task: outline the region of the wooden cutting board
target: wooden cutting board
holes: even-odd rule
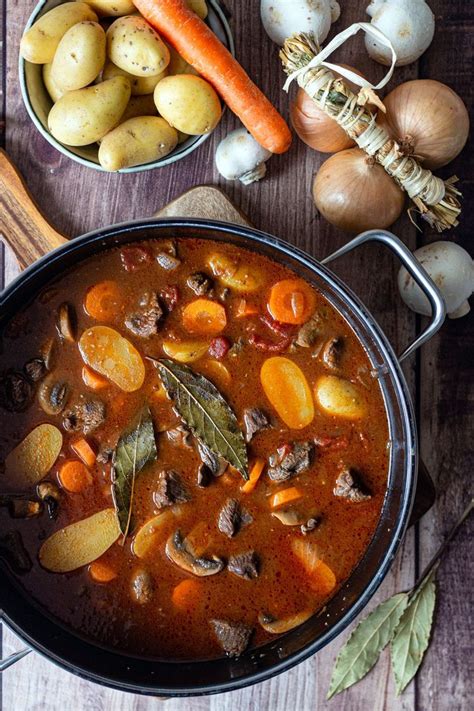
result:
[[[55,230],[41,213],[30,194],[22,177],[4,151],[0,151],[0,233],[12,249],[22,270],[36,260],[67,241],[66,237]],[[251,222],[231,201],[225,193],[217,187],[204,185],[195,187],[187,191],[153,215],[159,218],[202,218],[249,226]],[[433,505],[436,493],[432,479],[423,464],[420,463],[417,492],[410,523],[419,520]]]

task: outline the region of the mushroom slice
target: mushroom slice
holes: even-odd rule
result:
[[[65,340],[71,342],[75,342],[76,338],[76,321],[73,309],[68,303],[62,303],[58,309],[57,326],[60,336]]]
[[[276,619],[265,613],[259,613],[258,620],[263,629],[270,634],[280,634],[285,633],[301,625],[314,614],[314,610],[304,610],[304,611],[282,619]]]
[[[306,517],[301,514],[293,509],[284,510],[272,512],[272,516],[278,519],[283,525],[288,526],[298,526],[304,524],[306,521]]]
[[[69,394],[69,388],[67,383],[55,380],[52,375],[50,375],[44,379],[38,390],[38,400],[41,407],[45,413],[52,416],[60,414],[64,408],[68,400]]]
[[[199,577],[205,577],[216,574],[223,570],[224,566],[224,562],[216,556],[210,558],[196,557],[194,551],[188,542],[183,537],[180,531],[178,530],[168,538],[165,550],[169,559],[182,569]]]

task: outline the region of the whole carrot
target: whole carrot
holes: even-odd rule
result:
[[[291,133],[286,123],[271,103],[251,80],[244,70],[205,23],[189,8],[184,0],[133,0],[134,4],[146,20],[169,42],[173,45],[182,57],[213,85],[229,107],[234,112],[257,141],[268,150],[274,153],[284,153],[291,145]]]

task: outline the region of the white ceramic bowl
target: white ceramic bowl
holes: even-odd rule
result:
[[[85,166],[99,170],[104,171],[98,161],[98,148],[96,144],[82,147],[74,147],[63,145],[52,136],[48,129],[47,118],[53,103],[45,87],[42,76],[42,65],[30,63],[19,57],[19,74],[22,97],[29,115],[38,130],[48,142],[64,155]],[[144,164],[120,170],[121,173],[130,173],[143,171],[168,165],[183,158],[192,152],[208,138],[210,134],[199,136],[190,137],[180,144],[169,154],[161,159]],[[234,56],[235,50],[232,34],[225,15],[218,0],[207,0],[209,13],[206,22]],[[58,5],[65,0],[40,0],[36,6],[27,23],[25,30],[29,28],[39,17]]]

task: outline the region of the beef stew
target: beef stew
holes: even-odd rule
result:
[[[204,658],[243,653],[242,641],[257,646],[297,625],[318,611],[349,575],[365,551],[377,524],[386,488],[388,468],[388,426],[382,395],[364,350],[347,323],[318,290],[268,258],[235,247],[190,238],[175,242],[150,241],[109,251],[88,259],[43,291],[2,333],[0,372],[2,494],[6,501],[17,495],[43,502],[35,516],[11,519],[11,505],[0,508],[2,540],[16,540],[22,585],[47,609],[66,624],[105,645],[139,655],[166,658]],[[225,413],[227,427],[212,428],[202,411],[206,426],[182,414],[184,392],[201,392],[215,419]],[[225,447],[215,445],[224,430],[238,445]],[[100,529],[89,527],[103,511]],[[13,551],[4,556],[14,570]],[[58,539],[67,552],[54,550]],[[38,425],[51,428],[37,436]],[[163,255],[174,257],[173,270]],[[35,447],[23,444],[33,436]]]

